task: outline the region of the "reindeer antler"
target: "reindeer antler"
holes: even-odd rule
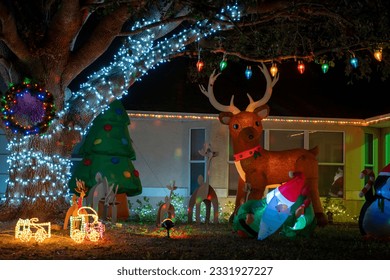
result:
[[[271,77],[266,66],[262,63],[261,62],[262,66],[258,66],[264,75],[266,79],[267,84],[265,93],[263,97],[259,100],[258,101],[254,101],[251,96],[247,94],[250,101],[250,104],[247,106],[246,111],[251,112],[255,111],[254,110],[262,105],[266,104],[270,98],[272,94],[272,90],[274,85],[275,85],[279,78],[279,73],[273,80]]]
[[[76,186],[75,191],[79,193],[79,194],[84,196],[87,193],[88,189],[85,185],[85,182],[76,178]]]
[[[208,85],[208,89],[206,92],[206,89],[202,86],[204,85],[199,85],[199,87],[203,94],[207,96],[212,106],[216,109],[222,112],[230,112],[234,114],[236,114],[240,112],[240,111],[234,104],[234,94],[232,97],[229,106],[223,105],[217,101],[214,95],[213,88],[214,83],[217,78],[221,73],[215,74],[216,70],[214,70],[212,74],[210,76]]]

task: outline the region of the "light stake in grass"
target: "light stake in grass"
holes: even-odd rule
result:
[[[170,238],[170,229],[174,227],[174,223],[171,219],[167,218],[168,219],[164,219],[161,225],[161,226],[167,230],[167,237]]]

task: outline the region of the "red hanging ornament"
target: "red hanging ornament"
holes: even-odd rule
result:
[[[300,74],[303,74],[305,70],[305,66],[303,62],[301,61],[299,61],[298,64],[297,68]]]
[[[200,60],[199,59],[196,65],[198,72],[201,72],[204,66],[204,62]]]

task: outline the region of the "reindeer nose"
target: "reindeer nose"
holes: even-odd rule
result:
[[[248,136],[249,140],[252,140],[254,138],[253,134],[249,134]]]

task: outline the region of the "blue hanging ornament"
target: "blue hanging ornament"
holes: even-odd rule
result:
[[[252,73],[251,66],[247,66],[246,70],[245,71],[245,75],[247,79],[250,79],[252,75]]]
[[[356,57],[352,57],[350,60],[350,64],[351,64],[353,68],[357,68],[358,66],[358,59]]]

